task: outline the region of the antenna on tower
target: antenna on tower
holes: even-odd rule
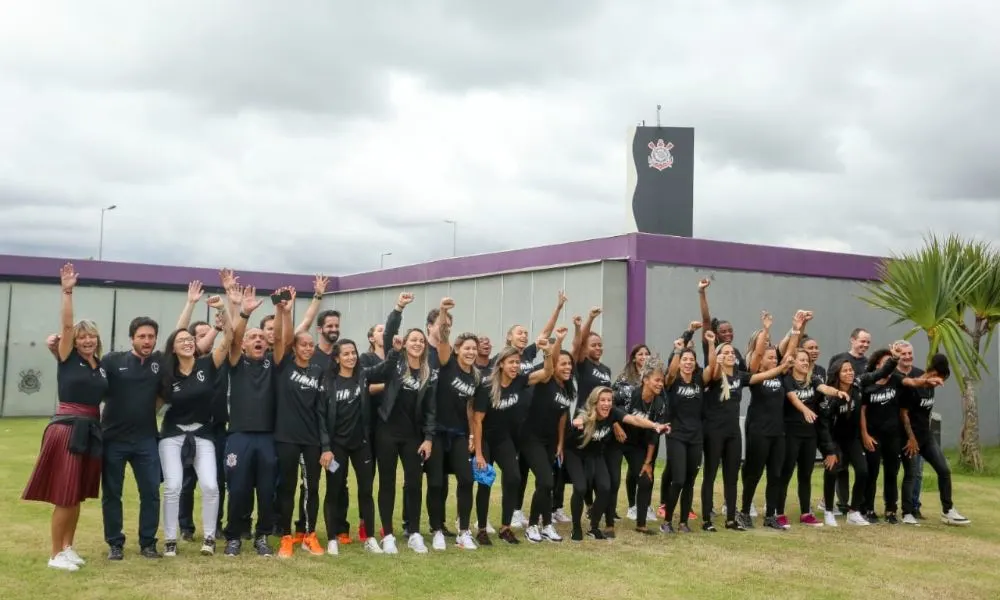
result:
[[[661,121],[660,117],[661,113],[662,105],[658,104],[656,106],[656,124],[658,128],[661,127]]]

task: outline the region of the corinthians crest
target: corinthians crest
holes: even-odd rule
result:
[[[651,151],[648,160],[649,167],[662,172],[664,169],[671,168],[674,162],[674,158],[670,152],[674,145],[670,142],[665,143],[663,139],[658,139],[655,143],[651,142],[648,145]]]
[[[39,391],[41,386],[40,377],[42,372],[32,369],[26,369],[19,373],[20,380],[18,384],[18,390],[22,393],[30,395]]]

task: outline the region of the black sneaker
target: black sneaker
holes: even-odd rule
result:
[[[200,550],[200,553],[205,556],[210,556],[215,554],[216,546],[216,542],[214,537],[206,537],[204,540]]]
[[[754,528],[753,520],[748,513],[742,512],[736,513],[736,522],[741,526],[743,530],[748,530]]]
[[[739,522],[738,518],[733,521],[726,521],[725,528],[729,530],[740,531],[746,531],[746,527]]]
[[[486,530],[484,529],[479,529],[476,536],[476,541],[479,546],[492,546],[492,542]]]
[[[241,537],[243,540],[247,540],[248,541],[254,539],[251,531],[247,530],[249,531],[246,531],[242,532]]]
[[[141,548],[140,553],[144,558],[151,559],[160,559],[164,556],[158,552],[156,548],[155,543]]]
[[[171,541],[167,540],[164,545],[164,556],[169,557],[173,557],[177,556],[177,545],[176,541]]]
[[[674,534],[675,531],[671,522],[667,521],[660,525],[660,532],[666,534]]]
[[[717,530],[712,522],[708,521],[704,522],[703,521],[702,529],[703,531],[708,532],[716,532]]]
[[[784,527],[779,523],[776,516],[769,516],[765,518],[763,523],[765,528],[774,529],[780,531],[785,531]]]
[[[896,525],[900,523],[897,517],[895,512],[887,512],[885,515],[885,519],[886,523],[892,525]]]
[[[924,517],[919,509],[917,509],[913,511],[912,515],[918,520],[926,520],[926,518]]]
[[[240,555],[242,543],[241,539],[230,539],[226,541],[224,552],[224,556],[235,557]]]
[[[108,556],[108,560],[115,561],[119,561],[124,559],[123,547],[119,545],[112,545],[109,549]]]
[[[603,532],[605,539],[615,539],[616,536],[615,531],[613,528],[606,528]]]
[[[181,537],[182,541],[187,542],[194,542],[194,536],[195,530],[185,530],[181,532]]]
[[[574,527],[572,531],[571,538],[572,541],[579,542],[583,540],[583,533],[582,528],[578,528]]]
[[[677,531],[680,533],[691,533],[691,531],[687,523],[683,522],[679,524]]]
[[[591,528],[587,533],[587,537],[596,540],[606,540],[607,538],[604,533],[598,528]]]
[[[506,528],[501,530],[499,534],[499,538],[509,544],[519,544],[520,542],[510,528]]]
[[[442,526],[441,530],[440,530],[445,537],[449,538],[453,538],[458,537],[456,533],[450,530],[445,526]]]
[[[877,514],[873,511],[870,511],[864,514],[865,518],[869,523],[873,525],[878,524],[880,520]]]
[[[259,557],[269,557],[273,556],[273,549],[268,545],[267,537],[262,535],[257,537],[254,541],[254,547]]]

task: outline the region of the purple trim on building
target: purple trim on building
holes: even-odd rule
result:
[[[647,280],[647,263],[643,260],[630,260],[627,265],[626,316],[626,349],[630,350],[636,344],[643,343],[646,337]]]
[[[149,285],[158,287],[169,286],[186,287],[191,280],[201,280],[208,287],[218,287],[218,271],[212,269],[86,260],[72,260],[82,282]],[[57,258],[0,255],[0,278],[25,278],[58,281],[59,271],[66,260]],[[290,275],[275,273],[245,272],[239,271],[240,281],[244,284],[249,284],[269,292],[281,286],[292,285],[298,290],[311,291],[313,286],[313,277],[302,275]]]

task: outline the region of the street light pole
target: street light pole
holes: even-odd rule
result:
[[[391,256],[393,252],[382,252],[380,256],[380,269],[384,268],[384,258],[387,256]]]
[[[111,205],[101,209],[100,232],[99,242],[98,261],[102,261],[103,251],[104,223],[105,212],[116,209],[116,204]]]
[[[453,249],[452,256],[455,257],[457,256],[457,221],[449,219],[445,219],[444,222],[452,225],[453,233]]]

